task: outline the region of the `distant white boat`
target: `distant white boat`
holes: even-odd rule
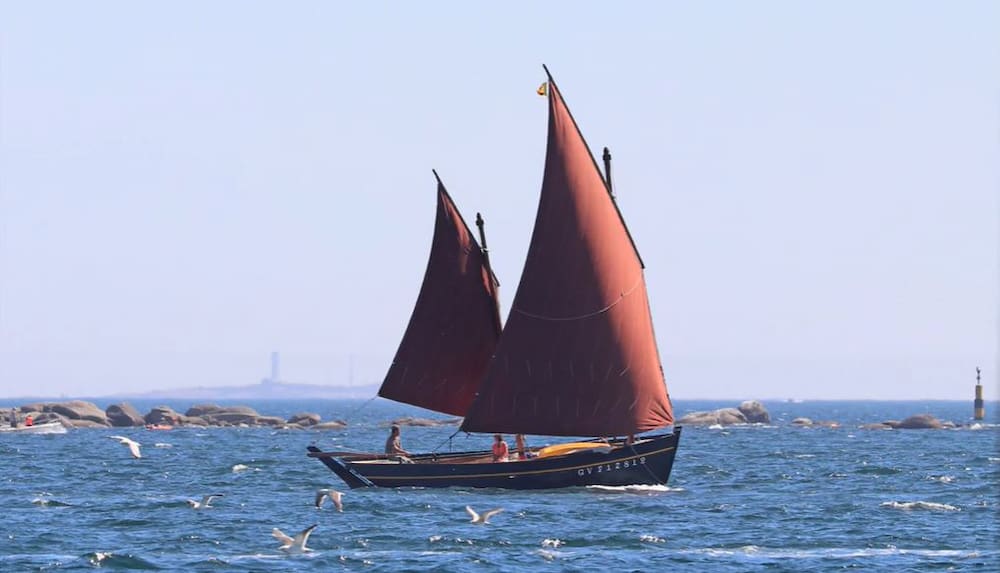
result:
[[[54,421],[28,426],[24,425],[20,425],[16,427],[4,426],[0,427],[0,433],[19,433],[42,434],[60,434],[67,433],[67,428],[60,422]]]

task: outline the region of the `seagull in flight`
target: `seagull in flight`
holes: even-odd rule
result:
[[[491,517],[503,511],[503,508],[498,508],[486,511],[481,514],[478,513],[469,506],[464,507],[471,518],[471,523],[478,524],[488,524]]]
[[[325,498],[328,497],[332,501],[338,512],[342,512],[343,510],[342,497],[343,493],[339,491],[331,489],[319,489],[316,493],[314,504],[317,509],[321,509]]]
[[[141,458],[140,447],[141,444],[135,441],[123,436],[114,435],[112,436],[108,436],[108,438],[118,440],[122,444],[127,445],[131,453],[134,458]]]
[[[306,542],[311,533],[317,526],[317,524],[313,524],[299,533],[293,538],[288,536],[277,528],[272,528],[272,536],[280,541],[283,545],[278,549],[291,553],[300,553],[307,552],[312,550],[306,547]]]
[[[200,502],[195,500],[191,499],[186,500],[189,506],[193,509],[198,510],[213,507],[215,507],[211,505],[211,501],[216,498],[223,497],[225,494],[210,494],[204,496]]]

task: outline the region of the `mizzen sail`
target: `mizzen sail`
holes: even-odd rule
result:
[[[442,183],[438,178],[437,213],[431,250],[422,286],[409,323],[391,366],[378,392],[379,396],[440,412],[461,416],[465,414],[481,381],[500,334],[500,322],[498,310],[497,286],[483,252]]]
[[[536,221],[521,280],[494,357],[461,429],[467,431],[576,436],[609,436],[636,433],[673,424],[673,416],[653,331],[641,261],[588,147],[557,88],[550,77],[548,137],[544,176]]]

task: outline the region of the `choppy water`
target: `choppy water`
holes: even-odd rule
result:
[[[840,402],[766,403],[775,425],[715,429],[686,427],[669,487],[540,491],[474,490],[348,490],[322,464],[305,456],[305,447],[315,441],[325,448],[380,449],[386,434],[384,423],[396,416],[427,413],[379,400],[358,411],[361,401],[251,403],[263,414],[282,415],[314,410],[327,419],[348,418],[351,427],[337,432],[275,431],[266,429],[80,430],[54,436],[0,435],[0,502],[3,508],[0,565],[2,571],[137,569],[177,571],[276,571],[309,570],[408,571],[663,571],[793,571],[855,568],[866,571],[1000,570],[1000,428],[996,424],[997,404],[987,404],[992,423],[977,429],[897,431],[860,430],[856,425],[925,413],[967,424],[972,405],[964,402]],[[308,542],[314,553],[286,556],[271,535],[273,526],[292,534],[314,523],[319,525]],[[455,427],[404,428],[404,446],[416,452],[440,446]],[[316,488],[333,486],[346,492],[343,513],[311,506]],[[483,526],[469,524],[465,504],[481,510],[501,506],[505,511]],[[797,416],[842,422],[840,429],[794,428],[788,423]],[[225,493],[212,509],[194,512],[184,500],[208,493]],[[126,448],[106,436],[127,434],[143,444],[143,459],[131,459]],[[487,447],[487,437],[459,437],[452,442],[456,449]],[[674,406],[679,413],[734,404],[679,402]],[[143,412],[154,404],[135,403]]]

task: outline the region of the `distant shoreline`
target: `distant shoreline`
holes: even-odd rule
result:
[[[373,387],[372,393],[366,394],[362,393],[338,395],[264,396],[230,396],[215,394],[194,395],[180,394],[120,394],[93,396],[89,395],[38,395],[0,396],[0,403],[15,402],[34,402],[43,401],[48,402],[78,400],[97,402],[116,402],[133,400],[152,401],[158,400],[181,401],[207,401],[216,402],[238,400],[291,402],[306,400],[368,400],[377,398],[377,387]],[[757,398],[758,401],[771,404],[864,403],[912,403],[927,402],[972,403],[973,399],[943,398],[845,398],[787,399]],[[729,403],[749,399],[745,396],[724,398],[688,398],[674,399],[673,403],[710,402]],[[1000,399],[986,399],[984,403],[1000,405]]]

